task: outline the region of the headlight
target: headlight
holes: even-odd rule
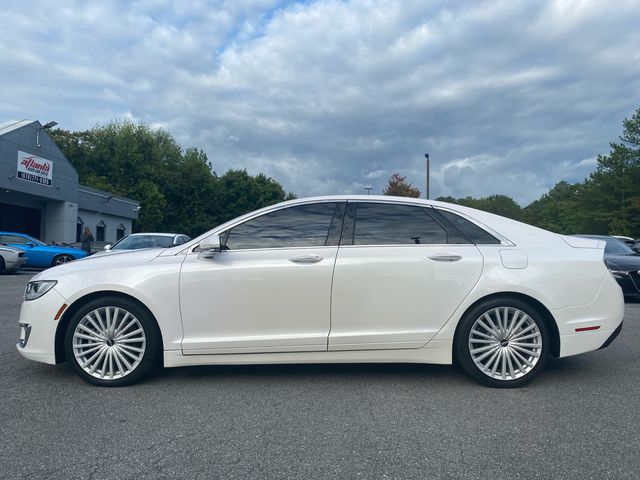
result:
[[[33,281],[28,283],[25,290],[25,301],[34,300],[41,297],[54,287],[58,282],[54,280],[43,280],[41,281]]]
[[[613,277],[621,279],[625,276],[627,272],[623,271],[617,266],[605,260],[605,263],[608,269]]]

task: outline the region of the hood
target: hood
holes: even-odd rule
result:
[[[133,266],[146,264],[156,258],[162,251],[162,249],[145,249],[143,250],[137,250],[118,252],[114,252],[108,255],[96,255],[87,257],[42,271],[33,278],[34,280],[45,279],[56,279],[60,276],[81,271],[114,268],[121,266]]]

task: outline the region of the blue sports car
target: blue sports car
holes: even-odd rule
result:
[[[74,248],[51,245],[45,243],[28,235],[19,233],[0,231],[0,245],[8,245],[25,250],[25,255],[28,259],[23,266],[37,268],[47,268],[65,263],[88,256],[86,252],[82,250]]]

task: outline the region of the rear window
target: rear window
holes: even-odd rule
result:
[[[444,210],[437,209],[435,210],[472,242],[476,244],[500,244],[500,241],[480,227],[466,219],[454,213]]]

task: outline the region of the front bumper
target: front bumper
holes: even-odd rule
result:
[[[8,271],[15,271],[17,270],[25,264],[27,260],[27,257],[16,257],[9,259],[5,259],[5,269]]]
[[[19,322],[21,329],[20,337],[16,345],[17,349],[22,356],[28,359],[51,364],[56,364],[55,351],[55,340],[56,332],[59,322],[54,320],[55,315],[66,301],[54,288],[38,299],[22,303]]]

